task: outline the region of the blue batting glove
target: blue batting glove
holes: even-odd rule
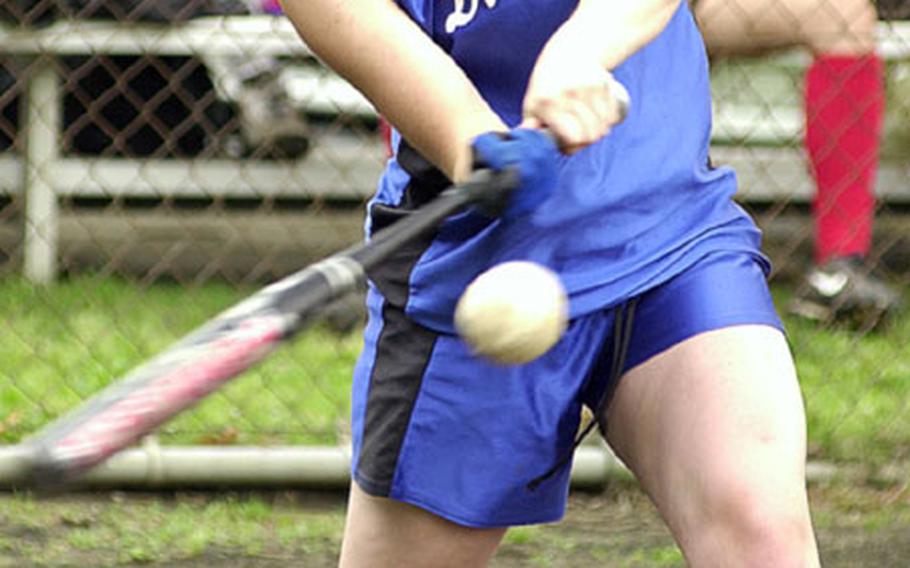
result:
[[[518,174],[519,183],[496,208],[503,218],[508,220],[530,213],[550,197],[556,186],[558,149],[552,137],[538,129],[515,128],[506,133],[491,132],[480,135],[473,140],[474,164],[475,169],[488,168],[497,171],[512,169]]]

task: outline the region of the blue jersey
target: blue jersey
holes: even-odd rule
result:
[[[686,3],[682,3],[663,33],[613,71],[616,78],[627,87],[633,104],[628,118],[601,141],[559,161],[559,185],[553,196],[530,215],[507,223],[472,210],[449,218],[396,278],[401,292],[389,293],[384,282],[375,283],[386,298],[399,302],[414,320],[434,330],[451,334],[454,305],[469,281],[498,262],[517,259],[532,260],[556,270],[568,290],[572,317],[609,307],[661,284],[712,252],[723,250],[747,251],[768,264],[760,252],[760,232],[732,198],[737,186],[732,170],[710,167],[708,157],[711,123],[711,109],[707,61],[702,41]],[[522,101],[535,60],[546,41],[577,6],[576,0],[399,0],[399,4],[425,32],[455,60],[506,124],[520,123]],[[389,162],[371,208],[370,224],[377,226],[376,208],[403,210],[421,201],[420,192],[438,190],[439,179],[414,166],[415,158],[396,135],[397,154]]]

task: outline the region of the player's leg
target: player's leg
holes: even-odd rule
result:
[[[818,563],[809,514],[804,476],[806,439],[804,411],[793,364],[765,278],[767,264],[755,253],[721,252],[709,255],[678,276],[637,298],[628,350],[626,371],[600,421],[608,441],[639,479],[669,525],[692,566],[810,566]]]
[[[873,4],[868,0],[698,0],[692,6],[710,53],[718,55],[746,54],[793,46],[805,46],[817,53],[862,54],[874,51],[877,15]]]
[[[465,568],[486,566],[506,531],[504,528],[478,529],[458,525],[411,505],[381,497],[370,496],[353,483],[350,496],[340,562],[342,568],[367,567],[371,568],[442,567]]]
[[[667,522],[691,566],[815,566],[819,562],[808,507],[804,473],[806,445],[804,411],[790,353],[783,334],[772,326],[744,325],[705,332],[685,340],[626,373],[607,410],[607,439],[640,481]]]

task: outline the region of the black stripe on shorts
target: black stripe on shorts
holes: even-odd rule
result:
[[[387,497],[390,492],[399,456],[425,372],[437,338],[436,333],[413,322],[399,309],[386,303],[383,308],[383,327],[378,339],[367,399],[363,435],[355,475],[356,480],[362,489],[371,495]]]

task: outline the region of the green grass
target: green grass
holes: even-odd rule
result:
[[[677,546],[664,546],[648,549],[644,549],[632,556],[630,563],[646,566],[656,567],[663,566],[675,566],[682,565],[683,561],[683,557],[681,552]]]
[[[910,317],[896,318],[889,326],[873,333],[860,334],[843,327],[821,328],[813,323],[793,318],[786,321],[806,404],[811,457],[841,462],[852,462],[875,466],[892,461],[905,461],[910,458],[910,359],[905,352],[910,340]],[[777,291],[782,306],[787,296],[786,291]]]
[[[0,539],[0,551],[5,547],[21,559],[40,561],[42,565],[83,565],[140,564],[165,560],[176,561],[214,554],[247,558],[254,563],[256,558],[274,559],[304,557],[309,553],[334,554],[343,523],[343,503],[313,508],[274,496],[207,494],[164,496],[130,496],[126,498],[116,493],[109,496],[74,496],[44,502],[18,493],[0,496],[4,508],[0,516],[0,527],[15,527],[15,538]]]
[[[14,277],[0,282],[0,443],[14,443],[68,409],[251,291],[220,284],[191,285],[161,284],[143,286],[120,279],[84,275],[49,287],[36,287]],[[826,329],[798,320],[786,321],[806,398],[811,450],[813,458],[873,465],[910,458],[910,358],[905,353],[910,341],[910,318],[903,318],[883,331],[863,335],[844,329]],[[335,443],[347,417],[349,377],[360,346],[359,334],[340,336],[316,326],[266,362],[163,428],[164,443],[234,443],[257,444],[296,443]],[[787,290],[776,290],[781,305],[787,299]]]

